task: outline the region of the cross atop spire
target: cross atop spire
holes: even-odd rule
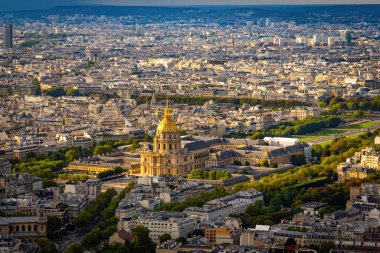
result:
[[[164,115],[164,119],[171,120],[171,114],[169,106],[169,101],[167,97],[166,102],[166,106]]]

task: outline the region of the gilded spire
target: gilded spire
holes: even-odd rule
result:
[[[177,131],[177,127],[175,122],[172,120],[171,115],[171,111],[170,111],[168,99],[167,98],[165,112],[164,111],[164,116],[163,120],[159,123],[157,129],[158,131],[169,132],[175,132]]]
[[[169,120],[171,120],[171,113],[170,111],[168,99],[166,99],[166,106],[164,115],[164,119]]]

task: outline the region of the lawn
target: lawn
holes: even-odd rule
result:
[[[325,129],[318,131],[309,133],[304,135],[296,136],[294,136],[300,140],[300,141],[305,142],[312,141],[317,139],[320,137],[325,136],[329,136],[341,134],[345,132],[345,130],[339,129]]]
[[[336,134],[341,134],[345,132],[345,130],[339,129],[323,129],[325,130],[316,131],[318,132],[313,132],[305,134],[305,136],[330,136]]]
[[[300,141],[305,142],[312,141],[318,138],[318,136],[300,136],[302,137],[297,137]]]
[[[369,127],[380,123],[377,121],[367,121],[365,122],[359,123],[344,127],[341,127],[341,129],[360,129]]]

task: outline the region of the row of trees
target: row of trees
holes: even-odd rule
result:
[[[111,152],[113,148],[110,144],[107,144],[103,145],[97,145],[94,149],[93,154],[96,155],[101,155],[106,154]]]
[[[200,179],[219,180],[224,180],[232,177],[231,173],[227,171],[221,170],[223,171],[218,170],[218,171],[213,170],[211,171],[207,171],[199,169],[193,169],[189,175],[188,174],[188,178],[193,179]]]
[[[307,104],[298,101],[280,100],[266,100],[246,98],[224,97],[217,97],[197,96],[197,97],[186,95],[175,95],[168,98],[175,103],[187,104],[192,105],[203,105],[211,99],[217,103],[230,103],[239,106],[245,103],[252,105],[260,105],[265,107],[288,108],[296,106],[302,106]],[[151,100],[151,96],[147,96],[134,96],[139,105],[147,102]],[[168,97],[167,95],[156,94],[155,97],[157,101],[165,101]]]
[[[242,220],[244,227],[253,227],[257,224],[273,225],[279,223],[283,219],[291,216],[291,213],[288,211],[281,211],[281,201],[279,197],[275,197],[271,199],[271,200],[267,208],[262,201],[258,201],[254,204],[249,205],[246,209],[244,213],[236,216]]]
[[[108,207],[108,206],[111,202],[113,198],[117,193],[116,193],[115,189],[111,188],[105,192],[100,194],[91,205],[90,207],[80,212],[76,220],[76,224],[79,228],[84,229],[88,227],[94,223],[97,217],[99,217],[102,211]]]
[[[102,209],[97,209],[97,216],[91,215],[98,219],[97,225],[88,233],[84,237],[80,244],[74,244],[65,252],[70,253],[81,253],[87,250],[93,249],[100,245],[103,241],[107,240],[113,233],[117,231],[117,224],[118,220],[115,216],[115,212],[120,202],[130,190],[134,187],[135,183],[131,183],[119,193],[117,197],[111,198],[112,199],[107,198],[107,204],[103,206],[104,201],[99,201],[102,203],[95,204],[98,200],[99,197],[95,200],[94,204],[99,207],[102,207]],[[130,248],[125,245],[117,245],[110,247],[114,250],[110,252],[130,252]],[[83,228],[83,224],[88,226],[88,223],[93,223],[97,219],[92,219],[86,224],[81,221],[79,225],[77,219],[77,225]],[[116,192],[113,188],[106,191],[106,194],[109,190],[109,198],[112,192],[112,197],[116,195]],[[88,215],[86,213],[81,219]],[[89,210],[83,211],[85,212]],[[82,211],[80,215],[83,213]]]
[[[342,98],[338,97],[333,97],[329,100],[327,104],[329,108],[333,111],[344,110],[353,110],[351,111],[360,110],[366,111],[370,110],[375,111],[379,111],[380,109],[380,96],[377,96],[369,98],[357,97],[352,99],[346,100]]]
[[[170,211],[177,212],[181,212],[188,207],[200,207],[208,201],[222,197],[227,195],[228,194],[225,189],[225,188],[220,186],[216,186],[214,192],[210,194],[211,193],[203,193],[200,197],[187,199],[186,201],[182,203],[176,202],[166,203],[162,205],[159,209],[160,210]]]
[[[111,176],[120,174],[124,172],[125,170],[123,168],[119,167],[114,167],[116,168],[112,169],[98,173],[97,176],[98,179],[101,179],[106,178]]]
[[[259,131],[255,131],[250,137],[252,139],[261,139],[267,136],[279,136],[281,137],[295,135],[301,135],[310,133],[318,131],[324,128],[335,128],[343,122],[341,118],[336,116],[319,116],[321,117],[307,118],[308,119],[284,123],[273,126],[269,129]]]
[[[80,96],[80,94],[78,90],[73,88],[67,88],[66,91],[63,87],[59,86],[56,86],[58,87],[54,87],[43,90],[42,93],[48,96],[54,97],[69,96]]]

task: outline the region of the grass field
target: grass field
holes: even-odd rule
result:
[[[348,126],[344,127],[339,128],[341,129],[360,129],[369,127],[374,125],[379,124],[379,121],[366,121],[368,122],[364,122]]]
[[[336,134],[340,134],[346,131],[342,129],[326,129],[322,130],[316,132],[312,132],[304,135],[307,136],[330,136]]]
[[[367,128],[375,125],[380,124],[380,121],[367,121],[359,123],[358,123],[347,126],[343,126],[335,129],[326,129],[310,133],[304,135],[294,136],[295,137],[299,139],[300,141],[305,142],[313,141],[321,137],[339,135],[344,133],[347,131]],[[319,144],[324,145],[331,144],[332,141],[326,141]],[[356,134],[351,136],[348,136],[348,138],[353,137],[355,137],[361,133]]]
[[[335,135],[341,134],[345,132],[345,130],[339,129],[324,129],[326,130],[322,130],[315,132],[309,133],[301,136],[297,136],[297,138],[301,141],[305,142],[312,141],[320,137],[327,136],[331,136],[337,134]]]
[[[297,137],[300,141],[305,142],[312,141],[318,138],[318,136],[299,136],[301,137]]]

